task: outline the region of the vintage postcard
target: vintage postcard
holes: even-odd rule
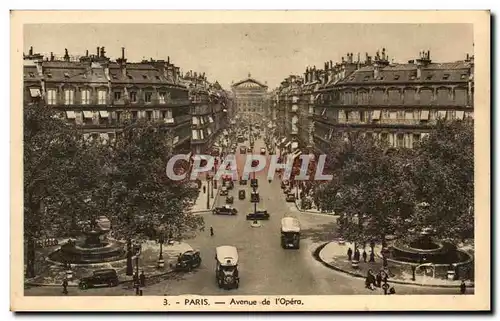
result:
[[[158,311],[352,311],[490,310],[490,12],[484,11],[315,12],[173,11],[88,11],[12,11],[11,56],[11,174],[11,311],[73,310]]]

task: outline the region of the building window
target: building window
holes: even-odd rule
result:
[[[130,95],[130,101],[134,103],[137,102],[137,92],[130,92],[129,97]]]
[[[159,95],[159,103],[161,104],[165,104],[165,92],[160,92]]]
[[[146,92],[145,95],[145,101],[146,103],[150,103],[152,99],[152,92]]]
[[[120,100],[121,98],[121,92],[114,92],[114,99],[116,100]]]
[[[404,147],[404,134],[400,133],[399,132],[396,136],[396,144],[397,146],[395,147]]]
[[[50,105],[55,105],[57,102],[57,91],[54,89],[51,89],[47,90],[47,104]]]
[[[172,110],[171,109],[167,109],[167,110],[163,112],[165,113],[163,115],[166,123],[172,123],[174,122]]]
[[[413,146],[414,146],[420,142],[421,136],[420,134],[413,134]]]
[[[90,90],[86,89],[81,91],[81,102],[83,105],[87,105],[90,104]]]
[[[198,130],[192,130],[192,137],[194,140],[198,140],[199,138]]]
[[[66,105],[70,105],[74,104],[74,90],[70,89],[66,89],[68,90],[64,90],[65,97],[64,104]]]
[[[398,118],[397,116],[397,112],[395,111],[391,111],[389,114],[389,118],[392,120],[394,120]]]
[[[132,110],[131,115],[132,120],[137,120],[138,116],[138,112],[137,111],[133,111]]]
[[[146,117],[148,121],[151,121],[152,120],[152,116],[153,112],[151,111],[146,111]]]
[[[98,104],[106,104],[106,91],[104,90],[99,90],[98,93]]]

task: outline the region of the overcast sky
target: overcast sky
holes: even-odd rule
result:
[[[285,77],[291,74],[303,74],[307,65],[322,68],[324,62],[328,60],[338,61],[348,52],[353,52],[355,60],[359,51],[363,60],[366,52],[373,56],[377,50],[385,47],[391,61],[402,62],[416,58],[420,50],[431,50],[431,60],[439,62],[462,60],[473,50],[473,32],[471,24],[174,24],[45,24],[41,25],[25,25],[24,34],[24,52],[28,51],[32,45],[35,52],[63,55],[66,47],[71,55],[84,55],[87,49],[94,54],[97,46],[104,46],[108,57],[115,59],[121,55],[121,47],[126,47],[126,57],[130,63],[151,58],[164,59],[170,55],[170,60],[185,72],[189,70],[205,72],[210,81],[217,81],[228,90],[232,81],[238,81],[247,77],[249,72],[257,80],[268,83],[270,89],[276,88]]]

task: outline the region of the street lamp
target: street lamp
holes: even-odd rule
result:
[[[138,244],[135,246],[134,247],[136,251],[136,259],[135,257],[136,265],[136,277],[137,275],[136,284],[136,295],[140,295],[140,286],[139,267],[139,256],[141,252],[141,244]]]
[[[210,209],[210,192],[212,189],[210,183],[212,178],[210,173],[207,173],[206,179],[207,181],[207,209]],[[212,192],[213,194],[213,191]]]
[[[163,246],[165,239],[164,231],[162,230],[161,229],[159,236],[159,240],[160,248],[158,262],[158,268],[164,268],[164,262],[162,250],[163,250]]]

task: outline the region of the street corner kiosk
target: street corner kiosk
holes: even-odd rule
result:
[[[281,221],[281,244],[282,248],[289,248],[300,249],[300,223],[298,219],[293,217],[284,217]]]
[[[216,269],[215,274],[217,283],[219,288],[230,289],[239,287],[239,283],[238,260],[239,260],[238,253],[235,246],[220,246],[216,248]]]

